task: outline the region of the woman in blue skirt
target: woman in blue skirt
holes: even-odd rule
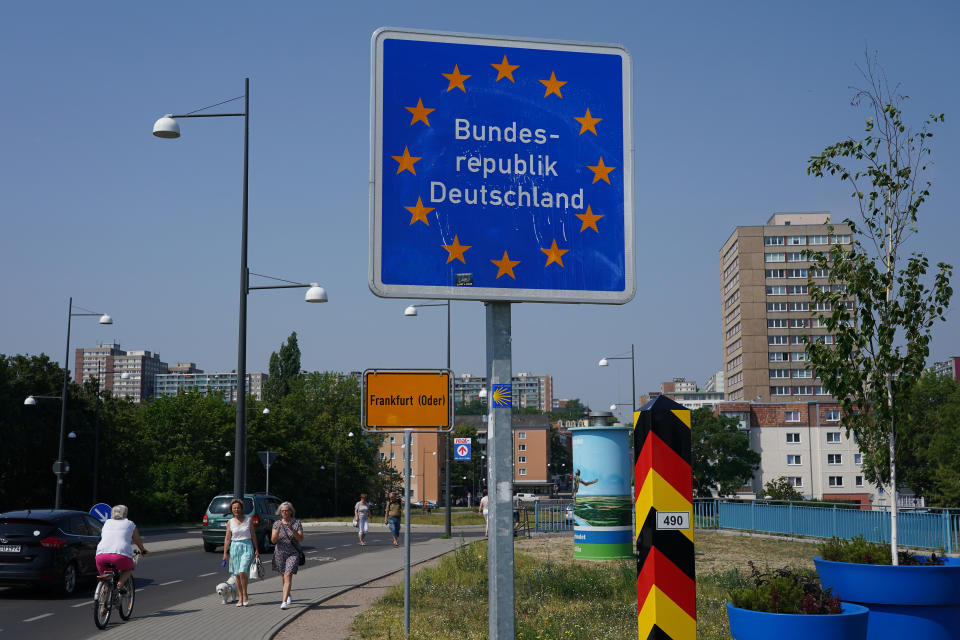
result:
[[[249,605],[247,590],[249,569],[254,557],[259,557],[256,537],[252,534],[250,518],[245,516],[243,506],[243,500],[236,498],[229,504],[234,517],[229,521],[225,538],[223,560],[227,560],[229,555],[229,572],[236,576],[236,585],[238,593],[237,607],[245,607]]]

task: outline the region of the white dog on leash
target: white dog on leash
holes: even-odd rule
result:
[[[229,604],[237,600],[236,577],[232,574],[226,582],[219,583],[216,588],[216,592],[219,597],[221,597],[223,604]]]

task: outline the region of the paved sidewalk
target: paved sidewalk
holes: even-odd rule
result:
[[[139,640],[158,638],[184,640],[195,638],[219,638],[268,639],[311,606],[356,587],[403,569],[404,554],[402,543],[399,549],[391,546],[368,545],[356,556],[334,561],[326,561],[321,551],[306,548],[307,562],[293,579],[293,603],[288,610],[280,610],[282,579],[266,566],[267,579],[251,582],[249,586],[250,606],[239,609],[232,604],[224,605],[214,593],[141,617],[135,612],[130,622],[111,626],[108,631],[110,638]],[[411,564],[417,564],[451,552],[465,540],[472,540],[482,536],[482,526],[454,527],[452,539],[443,539],[443,526],[413,526],[418,535],[426,532],[435,533],[436,537],[411,544]],[[197,536],[147,544],[149,551],[159,553],[198,546]],[[342,528],[335,523],[305,523],[306,529],[329,530]],[[87,637],[103,638],[102,632]]]

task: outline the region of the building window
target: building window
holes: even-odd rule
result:
[[[843,481],[842,476],[828,476],[828,487],[843,487]]]
[[[790,321],[790,328],[809,328],[809,320],[805,318],[791,318]]]
[[[518,469],[518,475],[521,476],[525,476],[527,475],[527,471],[525,468],[522,468]]]
[[[790,311],[809,311],[809,302],[791,302],[790,305]]]
[[[791,252],[786,254],[786,258],[787,262],[799,262],[804,261],[807,259],[803,252]]]
[[[395,442],[395,436],[391,436],[393,435],[389,436],[389,442],[390,444],[394,444]]]
[[[520,463],[526,463],[526,456],[518,456],[517,462]]]
[[[802,488],[803,484],[802,477],[798,476],[788,477],[792,486],[796,488]]]
[[[391,451],[390,454],[390,460],[394,460],[396,455],[395,452]]]
[[[823,268],[825,269],[810,269],[809,272],[811,278],[829,278],[829,269]]]
[[[732,386],[737,385],[741,383],[743,378],[743,372],[739,371],[729,377],[729,381],[728,384]]]
[[[768,335],[768,345],[784,345],[789,344],[789,336],[783,335]]]
[[[767,319],[767,328],[788,328],[788,319],[784,318],[778,319]]]
[[[801,418],[800,411],[785,411],[785,422],[789,423],[793,422],[796,423],[800,422]]]
[[[790,344],[797,345],[804,345],[808,341],[806,336],[802,335],[795,335],[790,337]]]
[[[790,354],[787,352],[769,352],[768,357],[769,361],[771,362],[790,361]]]
[[[386,453],[384,452],[380,452],[379,455],[379,459],[380,461],[384,461],[386,458]]]
[[[858,465],[862,465],[862,454],[860,453],[855,453],[854,456],[854,464],[860,466]]]
[[[784,285],[778,285],[776,286],[766,286],[766,295],[787,295],[787,287]]]
[[[863,476],[857,475],[859,476],[855,476],[855,486],[858,487],[863,487]]]
[[[786,271],[783,269],[766,269],[765,272],[765,277],[770,279],[786,278]]]
[[[824,245],[828,244],[828,236],[822,235],[817,236],[808,236],[808,245]]]
[[[765,253],[765,262],[772,263],[781,262],[785,261],[785,253]]]
[[[517,434],[517,438],[520,439],[526,439],[526,432],[522,431],[518,431]]]
[[[791,386],[770,386],[770,395],[780,395],[787,396],[791,395]]]
[[[798,432],[786,432],[786,443],[791,444],[799,444],[801,441],[801,434]]]
[[[768,236],[764,238],[764,244],[767,246],[775,246],[784,245],[784,237],[780,236]]]
[[[808,294],[808,285],[791,285],[788,290],[790,295],[804,295]]]
[[[794,388],[795,395],[813,395],[814,390],[814,386],[798,386]]]
[[[742,323],[738,322],[727,330],[726,335],[727,340],[740,333],[741,329],[741,324]]]
[[[826,432],[826,439],[827,443],[841,443],[841,432]]]
[[[738,243],[736,240],[733,245],[729,248],[724,257],[724,262],[728,261],[735,255],[738,248]]]
[[[787,277],[793,279],[804,278],[804,279],[808,277],[808,269],[788,269],[787,272]]]
[[[802,464],[802,455],[787,455],[787,465],[794,466],[798,466]]]
[[[770,378],[783,378],[790,379],[790,369],[770,369],[769,374]]]
[[[788,311],[789,303],[783,302],[766,302],[766,308],[767,312],[783,312]]]
[[[811,370],[803,369],[793,369],[792,371],[794,379],[799,379],[812,378],[813,376]]]
[[[518,444],[518,451],[524,452],[525,450],[526,452],[526,444]]]
[[[842,464],[842,454],[828,454],[827,459],[827,463],[830,465],[837,465]]]
[[[850,244],[851,240],[851,236],[847,234],[840,235],[833,235],[833,243],[841,245],[846,244]]]
[[[788,236],[786,244],[788,245],[795,246],[799,246],[806,245],[807,241],[806,236]]]

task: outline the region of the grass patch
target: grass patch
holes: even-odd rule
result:
[[[636,564],[633,559],[604,562],[574,561],[572,537],[518,539],[515,544],[515,588],[516,638],[524,640],[602,640],[637,637]],[[411,638],[418,640],[482,640],[488,638],[488,583],[486,542],[478,542],[463,547],[443,558],[439,565],[419,571],[413,577],[411,587]],[[725,607],[731,589],[749,585],[749,560],[761,567],[813,568],[811,559],[816,553],[816,544],[696,531],[698,640],[730,640]],[[399,639],[403,637],[403,585],[398,585],[366,612],[356,616],[350,638],[357,640]]]

